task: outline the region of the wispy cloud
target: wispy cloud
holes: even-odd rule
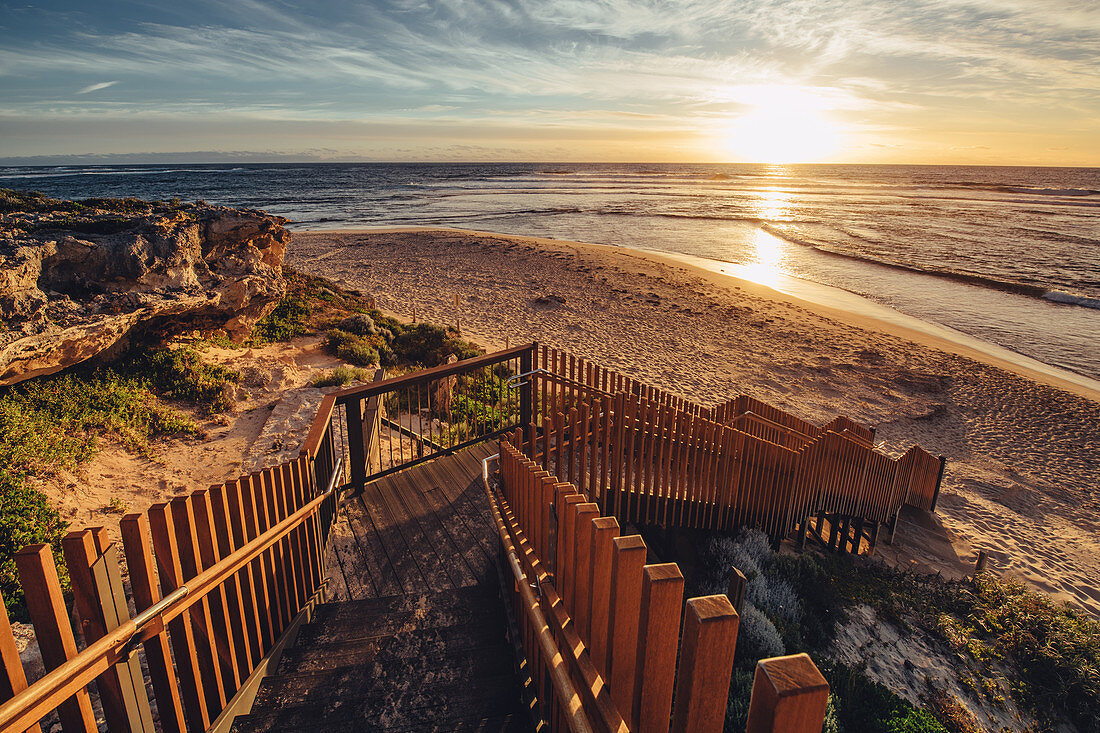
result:
[[[1065,120],[1066,126],[1095,127],[1100,116],[1100,8],[1087,0],[959,0],[680,0],[672,4],[635,0],[372,0],[351,4],[341,0],[242,0],[236,3],[201,0],[168,8],[113,0],[101,0],[94,15],[74,0],[62,11],[0,8],[7,41],[0,50],[0,114],[25,118],[179,118],[221,113],[240,119],[391,121],[397,119],[474,125],[487,118],[537,119],[543,124],[648,125],[652,119],[690,131],[747,112],[753,100],[742,91],[761,85],[799,89],[825,102],[854,129],[917,130],[916,124],[976,132],[1008,120]],[[93,82],[96,77],[127,80],[109,95],[83,97],[119,82]],[[87,84],[72,98],[73,77]]]
[[[81,95],[86,94],[108,88],[118,84],[117,80],[110,81],[91,84],[77,91],[76,94]]]

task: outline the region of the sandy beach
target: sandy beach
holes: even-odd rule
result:
[[[918,537],[898,537],[901,547],[881,553],[889,559],[958,577],[972,567],[978,549],[987,550],[993,567],[1100,616],[1100,392],[972,350],[863,315],[802,303],[771,289],[659,256],[623,248],[452,230],[387,230],[295,232],[286,264],[374,295],[380,308],[400,317],[460,326],[464,335],[490,348],[536,340],[562,348],[706,405],[743,392],[811,420],[821,423],[840,413],[874,427],[882,450],[896,455],[914,443],[948,459],[943,491],[933,523],[953,541],[948,552],[929,553]]]

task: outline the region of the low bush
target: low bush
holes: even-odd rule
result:
[[[198,352],[188,348],[140,349],[131,352],[119,360],[120,368],[138,379],[143,380],[157,393],[167,397],[194,402],[204,406],[211,412],[220,412],[232,406],[234,399],[232,385],[240,380],[240,373],[225,367],[204,362]]]
[[[331,371],[314,377],[311,381],[312,386],[320,388],[345,385],[355,381],[367,382],[373,379],[373,373],[365,369],[351,368],[344,366],[340,366]]]
[[[310,329],[307,322],[311,312],[309,304],[304,298],[294,295],[289,295],[282,299],[272,311],[254,325],[252,340],[259,343],[288,341],[297,336],[309,333]]]

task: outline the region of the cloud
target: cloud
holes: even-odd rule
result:
[[[113,81],[109,81],[92,84],[83,88],[76,92],[76,94],[81,95],[108,88],[117,84],[117,80]]]

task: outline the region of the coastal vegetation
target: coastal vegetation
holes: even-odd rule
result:
[[[16,581],[13,554],[26,544],[49,543],[58,554],[60,539],[66,528],[58,514],[31,480],[48,479],[62,470],[75,471],[95,456],[106,440],[114,440],[137,454],[152,455],[152,441],[165,436],[202,437],[194,420],[165,400],[182,401],[199,406],[203,412],[218,412],[229,406],[228,387],[240,377],[230,369],[204,363],[195,351],[185,348],[134,348],[108,364],[84,365],[55,375],[37,378],[0,390],[0,590],[9,609],[21,616],[22,594]]]
[[[867,669],[838,660],[835,641],[855,608],[872,608],[878,624],[890,626],[901,638],[915,639],[941,651],[951,664],[950,672],[971,702],[1002,712],[1014,707],[1034,719],[1037,730],[1050,730],[1067,721],[1086,731],[1100,716],[1100,624],[1090,616],[1012,581],[982,573],[971,581],[948,581],[935,576],[898,570],[872,559],[810,552],[783,554],[774,552],[764,534],[747,530],[735,538],[709,533],[693,538],[692,546],[700,548],[696,557],[678,558],[695,592],[725,593],[730,566],[740,568],[748,580],[742,614],[727,716],[727,730],[744,730],[756,660],[761,658],[804,651],[812,655],[830,684],[831,693],[825,731],[967,733],[984,729],[950,689],[926,676],[920,693],[922,709],[876,681]]]

